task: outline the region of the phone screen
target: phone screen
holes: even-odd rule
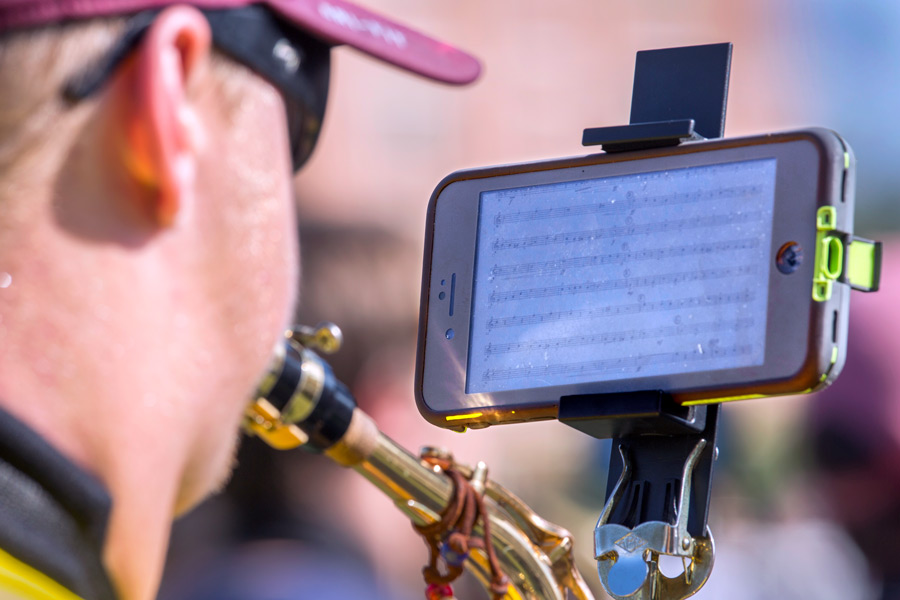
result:
[[[475,394],[753,366],[764,363],[777,159],[770,158],[586,180],[489,191],[480,193],[466,384],[466,393]]]

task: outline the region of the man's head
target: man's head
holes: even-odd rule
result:
[[[188,460],[178,504],[194,503],[226,467],[242,394],[249,394],[277,334],[291,314],[297,267],[291,196],[291,168],[285,113],[279,91],[247,70],[214,57],[208,21],[193,7],[170,7],[159,13],[144,37],[100,94],[71,106],[56,93],[33,104],[37,109],[3,138],[17,147],[3,173],[0,206],[9,214],[0,247],[13,283],[4,293],[4,306],[18,315],[25,305],[45,304],[33,319],[16,318],[4,325],[11,341],[3,351],[44,369],[32,373],[44,385],[72,399],[70,421],[78,421],[87,395],[100,402],[95,386],[117,391],[118,398],[97,407],[114,424],[129,422],[132,415],[162,412],[171,420],[193,420],[197,431],[221,419],[230,432],[168,440],[168,445],[197,444],[201,449],[178,448]],[[18,35],[3,52],[6,59],[31,53],[27,46],[78,53],[76,44],[95,45],[117,25],[102,22],[66,27],[55,39],[45,32]],[[57,68],[56,85],[86,68],[70,59],[71,69]],[[90,464],[107,450],[78,448]],[[43,324],[41,335],[18,333],[38,320]],[[117,440],[119,446],[141,438],[132,432]],[[124,370],[117,352],[136,360]],[[179,430],[157,419],[160,432]],[[17,68],[6,61],[4,73]],[[72,356],[73,345],[84,351]]]
[[[0,404],[102,480],[114,497],[106,561],[124,589],[154,578],[145,571],[158,564],[157,545],[165,546],[167,519],[197,502],[227,475],[243,410],[291,314],[297,287],[298,259],[291,177],[311,150],[323,111],[329,47],[342,42],[432,78],[463,84],[478,75],[478,64],[466,55],[337,0],[274,0],[253,7],[240,0],[198,1],[187,7],[160,0],[0,0],[0,272],[8,285],[0,290]]]

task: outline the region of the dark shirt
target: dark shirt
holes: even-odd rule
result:
[[[86,600],[115,600],[115,594],[101,559],[111,501],[109,494],[97,480],[74,464],[31,429],[4,411],[0,410],[0,548],[18,560],[33,567]]]

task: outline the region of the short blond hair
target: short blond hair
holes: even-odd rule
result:
[[[11,179],[44,175],[42,158],[53,144],[60,145],[59,134],[86,119],[95,103],[92,99],[74,103],[67,100],[63,94],[64,87],[107,53],[127,28],[127,18],[117,17],[57,25],[4,34],[0,38],[0,202],[6,194],[3,185]],[[225,111],[237,103],[251,72],[246,67],[214,52],[212,66],[218,87],[216,91],[226,104]]]
[[[100,19],[87,22],[47,27],[6,34],[0,39],[0,145],[0,180],[5,179],[21,169],[23,165],[33,163],[42,148],[49,144],[62,119],[75,109],[63,98],[62,91],[64,85],[109,49],[124,29],[125,19]]]

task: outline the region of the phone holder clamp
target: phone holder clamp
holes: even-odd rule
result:
[[[607,501],[595,530],[595,555],[602,585],[614,598],[632,600],[673,600],[689,597],[704,584],[712,567],[714,547],[707,521],[719,410],[719,405],[689,408],[676,403],[663,389],[627,393],[564,397],[560,401],[558,420],[596,438],[611,438],[621,457],[621,463],[614,457],[610,460]],[[605,152],[635,151],[677,145],[686,141],[723,137],[732,47],[731,43],[641,51],[636,54],[630,125],[585,129],[582,140],[584,146],[601,145]],[[658,559],[665,554],[682,558],[685,572],[673,579],[659,572]]]
[[[688,527],[692,473],[708,441],[702,439],[697,442],[684,465],[674,523],[656,521],[644,522],[633,528],[608,522],[617,505],[623,502],[625,489],[632,471],[627,450],[622,446],[618,446],[623,468],[618,481],[599,519],[594,533],[595,551],[599,575],[605,589],[617,600],[654,600],[662,598],[685,598],[695,593],[708,579],[714,560],[714,541],[708,530],[701,536],[690,535]],[[683,572],[673,578],[663,574],[659,568],[659,558],[663,555],[676,557],[682,560]]]

